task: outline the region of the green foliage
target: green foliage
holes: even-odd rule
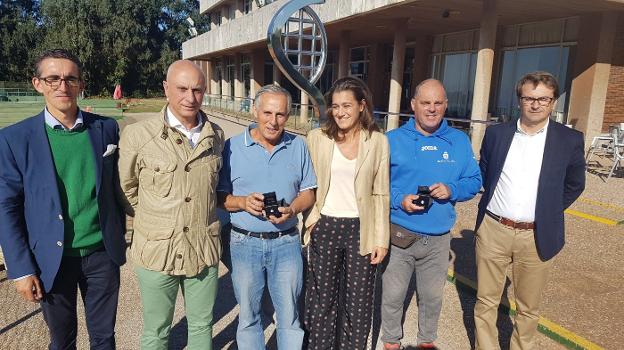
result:
[[[208,17],[198,15],[198,0],[42,0],[0,0],[0,77],[0,81],[29,81],[32,74],[32,63],[40,52],[53,48],[66,48],[75,53],[83,63],[83,73],[86,83],[87,95],[111,96],[116,84],[121,84],[125,95],[138,97],[162,93],[162,82],[168,65],[180,57],[181,43],[189,37],[187,17],[194,18],[197,31],[202,32],[209,28]]]
[[[31,48],[36,47],[42,30],[38,25],[38,1],[30,0],[0,0],[0,80],[15,81],[29,81],[31,76],[31,70],[30,63],[34,61],[36,53]]]

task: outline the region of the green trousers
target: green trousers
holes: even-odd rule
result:
[[[179,276],[172,276],[138,267],[134,267],[139,282],[143,312],[143,333],[141,337],[141,350],[166,350],[168,346],[168,340],[174,313],[175,303],[179,287],[184,297],[186,317],[188,326],[188,338],[187,349],[191,350],[200,349],[212,350],[213,309],[217,292],[218,280],[218,266],[206,267],[199,275],[193,277]]]

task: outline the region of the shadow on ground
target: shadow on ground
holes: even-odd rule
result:
[[[451,263],[454,264],[455,273],[463,276],[475,282],[476,279],[475,238],[472,230],[462,230],[459,236],[454,237],[451,241],[452,259]],[[457,291],[461,305],[463,317],[463,322],[467,336],[470,342],[471,349],[475,349],[475,340],[474,333],[475,329],[473,312],[476,300],[476,291],[471,288],[460,283],[456,283],[455,287]],[[498,314],[497,325],[499,333],[499,341],[502,350],[509,350],[509,343],[513,327],[508,308],[500,305]],[[381,334],[381,303],[382,283],[381,274],[385,266],[378,270],[374,304],[375,305],[374,312],[372,330],[372,344],[377,344]],[[405,313],[413,297],[418,298],[414,276],[412,276],[405,301],[403,323],[405,322]],[[507,277],[505,284],[503,295],[501,301],[507,298],[508,289],[511,283]],[[404,349],[410,349],[409,346]]]

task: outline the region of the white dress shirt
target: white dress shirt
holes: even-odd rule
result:
[[[174,128],[180,132],[187,137],[192,148],[194,148],[198,140],[204,124],[201,114],[197,113],[197,125],[191,129],[187,129],[175,116],[171,111],[169,107],[167,107],[167,121],[170,127]]]
[[[549,120],[541,130],[534,134],[528,134],[522,129],[519,121],[498,182],[493,195],[487,207],[489,211],[497,215],[519,222],[534,222],[537,193]]]

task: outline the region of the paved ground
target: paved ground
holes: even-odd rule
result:
[[[624,225],[611,226],[568,214],[566,220],[568,230],[566,247],[556,259],[550,281],[544,296],[543,317],[607,349],[620,349],[623,339],[624,319],[620,314],[624,307],[624,300],[621,296],[621,281],[624,277],[624,268],[618,263],[623,261],[620,249]],[[23,302],[16,296],[12,282],[6,280],[6,272],[0,272],[0,349],[44,349],[48,338],[38,305]],[[440,322],[438,343],[442,349],[471,349],[473,344],[472,310],[474,305],[474,293],[447,282]],[[573,209],[617,221],[624,220],[624,203],[622,174],[606,183],[597,175],[589,174],[587,189],[581,201],[574,204]],[[137,349],[142,323],[138,287],[132,269],[127,265],[122,270],[122,285],[117,326],[118,349]],[[458,222],[453,231],[453,267],[459,273],[474,280],[474,257],[472,228],[478,198],[458,206]],[[214,349],[235,349],[234,340],[237,310],[227,269],[221,265],[218,302],[215,310]],[[179,297],[174,320],[170,349],[183,349],[186,343],[186,324],[183,315],[183,301]],[[413,297],[408,306],[405,325],[405,344],[415,343],[417,311]],[[508,340],[511,329],[511,318],[500,312],[499,323],[502,341]],[[564,347],[541,334],[537,340],[537,349],[563,349]],[[240,132],[242,125],[222,119],[219,123],[229,135]],[[89,348],[83,319],[80,320],[79,349]],[[275,349],[274,325],[266,326],[265,333],[270,349]],[[379,321],[375,318],[373,340],[377,340]],[[130,121],[146,117],[141,115],[131,117]],[[511,297],[514,291],[509,288],[506,293]]]

